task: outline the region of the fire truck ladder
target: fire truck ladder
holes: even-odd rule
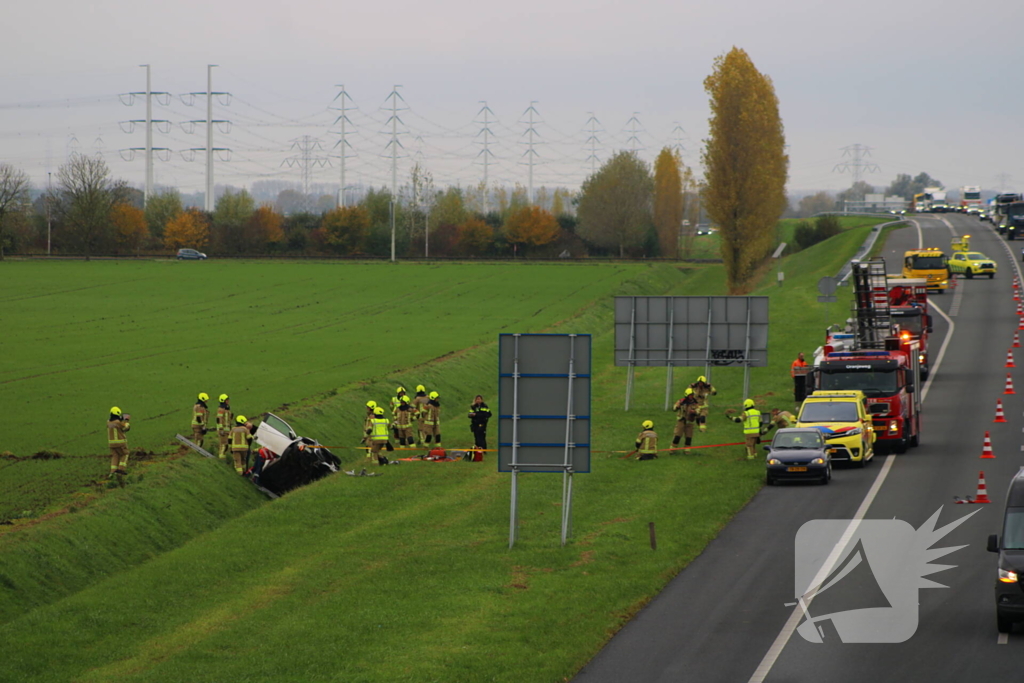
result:
[[[854,309],[856,324],[856,336],[858,347],[865,349],[884,349],[885,339],[892,335],[892,319],[890,311],[885,262],[883,258],[875,258],[865,261],[852,263],[852,274],[854,282]]]

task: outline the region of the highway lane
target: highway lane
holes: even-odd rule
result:
[[[916,636],[899,645],[810,644],[793,634],[762,680],[772,681],[892,679],[896,673],[911,680],[947,680],[950,672],[995,676],[1024,665],[1023,636],[1010,636],[1010,647],[997,645],[992,595],[994,556],[984,551],[985,536],[997,530],[1000,506],[952,506],[953,495],[974,494],[979,468],[985,467],[992,497],[999,502],[1009,478],[1024,461],[1021,450],[1024,404],[1018,397],[1002,397],[1006,371],[1002,367],[1017,321],[1010,291],[1011,263],[994,232],[974,219],[954,214],[918,219],[924,244],[947,248],[952,234],[972,233],[972,246],[996,258],[1001,269],[995,280],[961,280],[957,293],[931,297],[933,302],[952,314],[958,328],[950,341],[947,358],[928,390],[922,446],[896,458],[866,517],[904,520],[918,527],[943,504],[941,524],[978,509],[979,513],[937,545],[971,544],[941,561],[958,567],[931,577],[951,589],[920,589],[920,624]],[[865,471],[839,470],[831,487],[788,487],[763,489],[714,542],[580,672],[578,681],[750,681],[793,611],[793,550],[797,529],[809,519],[851,519],[878,472],[870,467]],[[856,603],[872,587],[852,575],[811,607],[812,615],[865,606]],[[891,272],[898,271],[903,250],[918,245],[918,231],[904,228],[891,234],[884,252]],[[997,460],[978,460],[984,429],[991,429]],[[996,398],[1005,398],[1009,424],[992,425]],[[936,315],[933,354],[949,330],[942,316]]]

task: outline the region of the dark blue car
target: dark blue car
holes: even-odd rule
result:
[[[206,254],[193,249],[183,248],[178,250],[176,257],[179,260],[203,260],[207,258]]]
[[[827,446],[820,431],[813,428],[784,428],[777,431],[771,445],[764,448],[769,452],[766,459],[766,484],[772,485],[782,481],[815,481],[825,485],[830,482],[832,474],[831,449]]]

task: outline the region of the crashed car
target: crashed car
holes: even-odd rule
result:
[[[255,464],[249,474],[253,483],[279,496],[286,492],[313,482],[338,471],[341,464],[340,459],[313,439],[298,436],[286,421],[271,413],[265,413],[253,437],[260,447]]]

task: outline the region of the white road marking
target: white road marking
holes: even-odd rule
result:
[[[852,538],[885,480],[895,461],[895,456],[886,457],[875,480],[857,510],[853,518],[810,585],[818,586],[828,577]],[[814,598],[814,592],[799,606],[796,606],[780,632],[751,677],[748,683],[763,683],[801,621]],[[940,307],[934,306],[935,310],[948,322],[949,330],[934,361],[929,378],[925,383],[921,395],[922,404],[925,401],[933,381],[937,377],[949,343],[955,330],[955,323]],[[909,220],[917,228],[919,249],[923,242],[920,224],[915,220]]]
[[[997,640],[997,645],[1006,645],[1008,642],[1008,633],[999,633]]]

